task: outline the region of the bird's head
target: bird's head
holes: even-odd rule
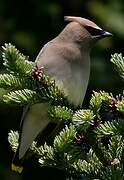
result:
[[[90,44],[90,45],[93,44],[99,40],[104,38],[107,37],[112,36],[112,34],[106,31],[105,31],[93,22],[87,19],[79,17],[67,16],[65,16],[65,20],[70,22],[72,22],[68,24],[67,27],[68,32],[71,31],[71,37],[75,39],[73,40],[79,41],[81,43],[87,43],[87,45]]]

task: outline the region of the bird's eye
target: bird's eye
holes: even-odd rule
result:
[[[86,29],[91,35],[92,36],[99,36],[103,34],[103,30],[97,29],[90,26],[87,26]]]

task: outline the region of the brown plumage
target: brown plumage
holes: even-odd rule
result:
[[[102,30],[102,29],[93,22],[85,18],[77,17],[70,16],[66,16],[64,17],[65,21],[76,22],[80,24],[85,27],[90,26],[94,28],[96,28]]]
[[[69,102],[73,104],[75,107],[82,105],[83,100],[85,95],[88,83],[90,72],[90,52],[91,48],[96,41],[100,39],[112,35],[109,33],[104,31],[93,22],[87,19],[79,17],[66,16],[64,20],[71,21],[56,38],[46,44],[42,49],[36,59],[37,67],[44,67],[45,73],[55,80],[56,85],[62,90],[67,97]],[[36,104],[30,107],[29,108],[23,117],[22,126],[20,136],[20,143],[16,154],[13,163],[12,168],[17,171],[21,170],[14,166],[16,165],[21,166],[22,161],[25,155],[31,144],[38,134],[45,129],[50,122],[47,115],[48,104],[43,104],[39,103],[41,104]]]

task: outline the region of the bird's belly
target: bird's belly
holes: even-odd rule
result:
[[[56,81],[57,86],[64,91],[64,93],[67,98],[69,102],[75,106],[81,106],[84,99],[84,98],[86,91],[88,83],[89,77],[89,71],[81,71],[83,72],[77,71],[79,72],[72,73],[73,75],[72,77],[64,79],[63,81]]]
[[[67,93],[65,88],[65,94],[67,94],[67,97],[69,101],[70,102],[76,106],[81,105],[83,101],[84,93],[83,86],[81,81],[76,82],[78,81],[74,82],[70,82],[67,86],[67,91],[68,91]]]

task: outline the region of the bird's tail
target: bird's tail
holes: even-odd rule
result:
[[[19,159],[19,146],[13,158],[11,166],[12,171],[14,171],[20,173],[23,171],[23,159]]]

